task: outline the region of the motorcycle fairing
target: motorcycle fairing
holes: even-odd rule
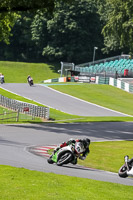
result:
[[[53,153],[52,159],[56,164],[57,162],[57,157],[58,153],[57,151],[54,155]]]
[[[66,150],[71,152],[72,151],[70,146],[65,146],[67,147],[63,147],[60,149],[54,154],[53,154],[52,159],[56,164],[57,162],[58,156],[60,152],[65,151],[66,151]]]
[[[127,174],[131,176],[133,176],[133,168],[132,166],[131,170],[127,171]]]

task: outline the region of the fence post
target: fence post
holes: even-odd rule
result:
[[[19,119],[19,108],[18,110],[16,120],[18,123]]]
[[[32,120],[36,119],[35,118],[35,106],[32,105]]]

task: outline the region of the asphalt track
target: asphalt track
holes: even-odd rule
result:
[[[33,154],[28,151],[29,147],[51,145],[56,145],[71,138],[78,138],[89,137],[93,141],[123,140],[133,140],[133,122],[114,122],[107,123],[104,122],[100,123],[94,123],[72,124],[49,124],[27,125],[23,124],[21,125],[17,124],[5,125],[0,124],[0,165],[8,165],[18,167],[23,167],[31,170],[35,170],[45,172],[52,172],[58,174],[62,174],[72,176],[85,178],[103,181],[116,183],[133,186],[133,179],[129,178],[123,179],[119,177],[117,173],[113,173],[101,171],[96,169],[91,169],[76,165],[76,166],[70,164],[62,167],[59,167],[55,165],[49,165],[44,157]],[[39,86],[32,87],[28,87],[24,84],[4,84],[2,87],[17,93],[24,96],[28,97],[29,89],[30,88],[30,95],[34,98],[38,90],[38,95],[40,95],[40,87],[42,92],[43,88],[45,90],[44,95],[46,99],[47,95],[45,87]],[[18,87],[22,85],[26,91],[19,89],[21,88]],[[52,90],[47,89],[47,92]],[[91,145],[90,148],[91,151]]]
[[[115,111],[111,110],[107,108],[96,105],[73,97],[59,92],[52,89],[46,86],[42,85],[35,85],[32,87],[31,88],[28,84],[18,83],[9,83],[1,85],[2,88],[6,89],[24,97],[29,98],[38,102],[49,107],[59,110],[63,112],[75,115],[84,116],[128,116],[128,115]]]
[[[4,125],[0,124],[0,165],[7,165],[26,168],[32,170],[47,172],[85,178],[103,181],[116,183],[133,186],[133,179],[129,178],[123,179],[119,177],[117,173],[113,173],[101,171],[96,169],[91,169],[83,167],[77,165],[75,166],[70,164],[62,167],[59,167],[55,165],[51,165],[47,163],[47,159],[41,156],[37,156],[33,154],[28,151],[29,147],[39,146],[56,145],[71,138],[77,138],[90,137],[91,141],[126,140],[133,140],[133,133],[132,131],[133,123],[123,123],[125,122],[117,123],[113,123],[96,123],[74,124],[46,124],[30,125],[32,124],[26,125],[25,124],[19,125],[20,124]],[[91,145],[90,148],[91,151]],[[122,162],[123,165],[123,159]]]

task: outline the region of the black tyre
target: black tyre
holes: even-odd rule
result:
[[[62,166],[63,164],[67,164],[73,160],[73,156],[71,152],[69,151],[63,151],[65,152],[61,152],[58,156],[57,164],[58,166]]]
[[[33,85],[33,81],[31,81],[31,87]]]
[[[49,164],[53,164],[55,162],[50,158],[48,158],[47,161]]]
[[[121,178],[125,178],[128,177],[127,172],[127,166],[124,164],[119,170],[118,174]]]

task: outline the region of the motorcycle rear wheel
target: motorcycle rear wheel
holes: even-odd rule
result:
[[[127,172],[127,166],[124,164],[119,170],[118,174],[121,178],[125,178],[128,177]]]
[[[58,156],[57,164],[58,166],[62,166],[63,164],[67,164],[73,160],[73,156],[71,152],[69,151],[63,151],[65,152],[61,152]]]

